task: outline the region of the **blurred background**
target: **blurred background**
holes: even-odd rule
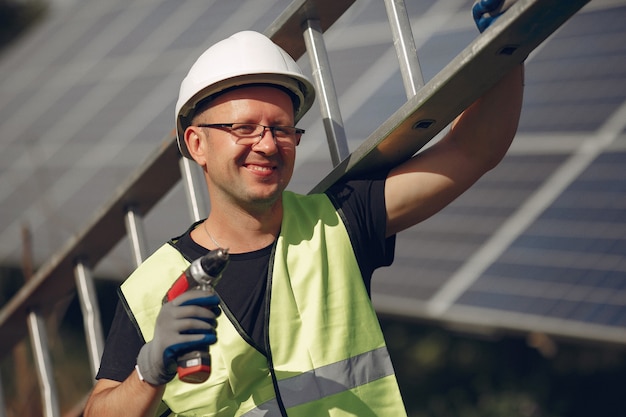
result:
[[[373,293],[410,416],[620,416],[626,407],[623,385],[626,369],[626,0],[592,0],[527,59],[524,109],[517,139],[503,163],[443,212],[398,236],[395,263],[375,275]],[[197,56],[212,43],[244,28],[264,31],[291,1],[285,0],[124,0],[1,0],[0,11],[0,306],[5,304],[24,282],[23,255],[29,250],[36,270],[87,223],[143,161],[159,147],[172,129],[179,83]],[[350,148],[355,149],[406,100],[382,0],[358,0],[325,36]],[[478,36],[470,13],[472,0],[406,0],[424,78],[427,82]],[[58,383],[64,414],[75,415],[92,383],[86,359],[80,309],[74,301],[58,323],[60,331],[51,341],[54,362],[62,369]],[[21,345],[1,361],[2,383],[8,416],[40,415],[39,397],[28,344]],[[308,131],[298,152],[298,164],[290,189],[306,193],[332,169],[319,111],[316,105],[299,125]],[[95,268],[103,325],[108,330],[119,284],[133,269],[126,240]],[[150,250],[189,227],[181,184],[144,220]],[[24,246],[24,229],[30,232],[30,246]],[[306,57],[299,62],[310,73]]]

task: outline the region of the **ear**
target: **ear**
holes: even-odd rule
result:
[[[201,166],[206,165],[206,159],[205,155],[206,149],[206,141],[202,139],[204,139],[204,133],[199,129],[194,126],[190,126],[185,130],[184,135],[184,139],[190,154],[195,161]]]

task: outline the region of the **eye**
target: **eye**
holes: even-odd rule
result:
[[[274,129],[275,135],[281,137],[292,137],[295,133],[295,129],[291,127],[285,126],[275,126]]]
[[[251,135],[255,134],[256,130],[257,130],[258,126],[253,124],[233,124],[232,129],[236,134],[241,135]]]

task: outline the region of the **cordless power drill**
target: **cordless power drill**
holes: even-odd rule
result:
[[[210,252],[204,256],[193,261],[185,271],[176,280],[172,286],[167,292],[163,299],[164,304],[172,300],[186,291],[193,289],[200,289],[204,291],[209,295],[215,295],[214,287],[221,278],[222,274],[229,262],[229,255],[227,249],[219,248]],[[185,382],[192,383],[201,383],[205,381],[209,378],[211,371],[211,362],[208,345],[206,350],[189,352],[184,354],[177,358],[177,371],[179,379]]]

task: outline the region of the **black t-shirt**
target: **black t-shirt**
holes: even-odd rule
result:
[[[391,265],[393,259],[395,238],[386,239],[386,213],[384,199],[384,174],[372,180],[357,180],[333,186],[326,193],[342,215],[347,228],[366,287],[369,293],[372,273],[379,267]],[[253,252],[230,255],[230,262],[216,288],[223,305],[238,321],[245,333],[244,337],[251,345],[264,354],[265,329],[263,316],[267,277],[272,245]],[[138,353],[145,341],[126,311],[122,302],[118,302],[116,311],[106,343],[97,379],[109,379],[123,382],[133,370]],[[191,239],[190,232],[199,224],[196,223],[180,237],[174,239],[170,242],[190,261],[205,255],[209,251]]]

